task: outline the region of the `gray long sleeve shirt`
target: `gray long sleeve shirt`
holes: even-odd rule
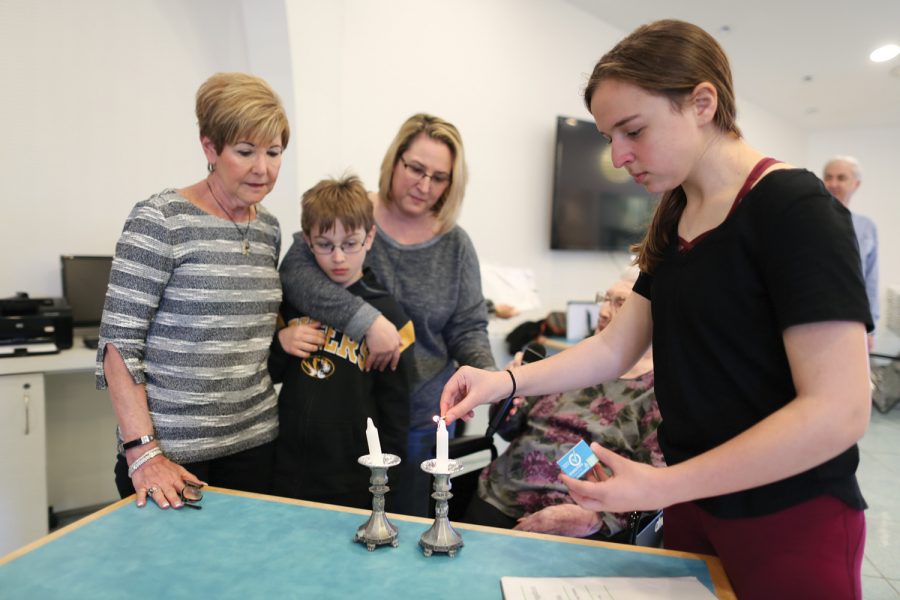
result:
[[[433,415],[438,414],[440,393],[458,364],[488,369],[496,369],[487,333],[487,311],[481,288],[480,270],[474,246],[462,228],[456,226],[448,232],[421,244],[403,245],[394,240],[379,228],[365,262],[413,320],[416,337],[413,352],[415,380],[411,382],[411,428],[421,427],[430,423]],[[285,300],[309,315],[360,340],[380,313],[370,305],[333,282],[321,271],[300,233],[295,233],[294,241],[280,268]]]

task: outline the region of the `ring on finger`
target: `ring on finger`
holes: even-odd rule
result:
[[[158,490],[159,492],[159,488],[155,486],[152,486],[147,489],[147,495],[149,496],[153,496]]]

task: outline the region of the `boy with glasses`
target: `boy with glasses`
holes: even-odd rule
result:
[[[359,457],[368,453],[365,431],[367,418],[372,418],[379,431],[383,451],[404,458],[409,421],[409,348],[415,339],[412,321],[363,263],[375,236],[373,207],[359,178],[350,175],[339,180],[322,180],[302,196],[301,228],[307,245],[313,250],[318,267],[332,280],[374,306],[396,326],[403,339],[401,360],[396,371],[365,371],[368,350],[365,339],[357,340],[316,320],[285,301],[281,306],[279,329],[273,341],[268,369],[274,381],[283,383],[279,398],[280,435],[277,441],[273,493],[284,496],[361,508],[370,507],[369,471],[357,463]]]

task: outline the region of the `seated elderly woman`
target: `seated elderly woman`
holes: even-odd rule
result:
[[[575,504],[558,478],[560,470],[556,461],[582,438],[588,443],[594,441],[631,459],[660,466],[665,464],[655,434],[661,419],[653,389],[653,368],[652,355],[649,350],[634,367],[617,380],[575,391],[525,399],[499,430],[500,436],[512,441],[507,450],[483,470],[480,476],[477,493],[472,499],[462,520],[470,523],[566,536],[612,538],[626,527],[626,514],[595,513]],[[630,294],[637,275],[637,268],[628,270],[609,289],[602,300],[598,330],[607,325]]]

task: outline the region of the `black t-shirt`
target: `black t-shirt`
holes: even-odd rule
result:
[[[821,182],[808,170],[776,170],[761,179],[726,220],[688,251],[681,254],[673,243],[652,276],[642,273],[633,290],[651,300],[656,391],[663,422],[657,434],[668,464],[677,464],[726,442],[790,402],[796,395],[782,337],[784,329],[794,325],[833,320],[864,322],[871,331],[872,325],[850,213],[827,192]],[[859,450],[855,445],[838,456],[804,473],[762,487],[698,501],[703,508],[720,517],[744,517],[768,514],[827,493],[855,508],[866,508],[855,478]]]

